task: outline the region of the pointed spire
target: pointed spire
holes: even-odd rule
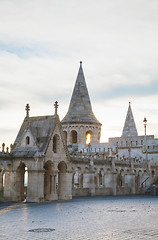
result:
[[[129,137],[138,136],[138,135],[134,119],[131,107],[131,103],[129,101],[129,105],[126,118],[122,134],[122,137]]]
[[[71,99],[68,112],[62,121],[62,123],[71,122],[91,123],[95,123],[100,124],[99,122],[93,114],[90,100],[86,83],[83,71],[82,65],[82,61],[80,61],[80,65],[75,85]]]

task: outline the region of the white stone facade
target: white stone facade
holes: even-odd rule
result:
[[[29,106],[26,107],[27,113],[10,153],[7,148],[6,151],[4,143],[0,155],[0,200],[7,201],[20,201],[24,200],[34,202],[70,199],[74,196],[115,195],[132,194],[141,194],[147,192],[153,183],[157,184],[158,178],[158,139],[155,139],[153,135],[139,136],[137,131],[130,103],[129,105],[121,137],[112,138],[106,143],[100,143],[101,128],[101,124],[94,115],[92,109],[90,100],[82,68],[82,63],[80,63],[80,67],[68,111],[64,119],[60,122],[57,112],[58,103],[55,103],[55,115],[51,116],[29,117]],[[89,134],[90,144],[85,144]],[[26,185],[26,173],[28,182]]]

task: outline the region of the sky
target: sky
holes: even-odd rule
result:
[[[3,142],[8,146],[14,141],[25,116],[25,104],[30,103],[30,116],[50,115],[54,114],[54,103],[56,100],[60,103],[58,111],[61,121],[68,109],[70,100],[79,68],[79,62],[82,61],[83,69],[92,105],[93,111],[98,120],[102,123],[102,129],[101,142],[107,141],[109,137],[121,137],[122,131],[129,103],[130,101],[139,135],[144,135],[143,118],[147,117],[147,134],[158,136],[158,26],[158,0],[118,0],[44,0],[0,0],[0,146]]]

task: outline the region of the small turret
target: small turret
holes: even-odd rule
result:
[[[130,102],[129,101],[129,105],[126,118],[122,134],[122,137],[137,137],[138,135],[134,119],[132,111]]]
[[[101,124],[97,119],[94,114],[92,110],[91,103],[86,83],[84,75],[82,66],[82,62],[80,62],[80,65],[79,70],[75,84],[70,103],[68,111],[66,115],[62,121],[63,130],[65,131],[65,135],[67,139],[67,143],[70,144],[76,143],[84,144],[86,143],[87,135],[89,135],[90,142],[99,142],[100,138],[101,126]]]

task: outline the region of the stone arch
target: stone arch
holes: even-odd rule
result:
[[[78,136],[77,131],[73,130],[71,132],[71,143],[74,144],[78,142]]]
[[[55,134],[53,137],[53,144],[52,149],[54,153],[59,153],[60,149],[60,138],[58,134]]]
[[[55,181],[56,179],[54,178],[53,171],[54,166],[52,162],[53,161],[48,160],[45,164],[44,167],[45,171],[44,176],[44,199],[47,200],[51,200],[52,198],[52,194],[56,193],[56,181]]]
[[[125,181],[124,177],[125,179],[124,173],[124,169],[121,169],[119,174],[118,175],[117,182],[118,186],[119,186],[123,187],[125,182]]]
[[[5,180],[5,173],[4,168],[2,163],[1,162],[0,169],[0,191],[2,191],[4,186]]]
[[[82,171],[80,167],[77,167],[74,175],[74,187],[82,187],[83,185],[83,176]]]
[[[26,199],[27,195],[28,179],[28,168],[25,164],[24,162],[20,162],[20,163],[16,171],[16,200],[18,201],[22,201]]]

